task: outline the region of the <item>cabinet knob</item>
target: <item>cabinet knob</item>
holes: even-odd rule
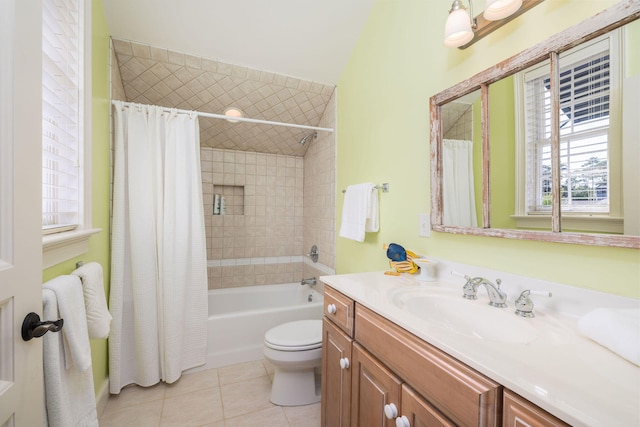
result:
[[[327,312],[330,314],[335,314],[337,312],[337,308],[336,308],[335,304],[328,304],[327,307]]]
[[[410,427],[410,423],[408,418],[404,415],[397,418],[396,419],[396,427]]]
[[[345,357],[340,359],[340,365],[342,369],[348,369],[350,365],[349,359]]]
[[[384,406],[384,412],[385,416],[389,419],[395,419],[398,415],[398,411],[396,405],[393,403],[389,403]]]

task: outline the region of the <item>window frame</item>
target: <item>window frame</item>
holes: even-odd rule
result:
[[[79,150],[79,185],[78,224],[74,229],[64,228],[53,231],[43,229],[42,247],[43,251],[43,268],[47,268],[67,260],[81,255],[89,250],[89,237],[101,231],[92,227],[91,175],[92,97],[92,62],[91,1],[79,0],[82,8],[80,15],[80,22],[82,38],[80,45],[83,51],[81,55],[83,63],[78,67],[82,70],[80,102],[82,111]]]
[[[514,218],[518,228],[535,229],[550,229],[552,210],[530,211],[527,205],[531,197],[527,192],[527,185],[531,185],[526,169],[532,167],[527,160],[525,117],[525,73],[531,73],[541,76],[550,73],[543,71],[545,66],[550,71],[549,59],[514,74],[516,131],[516,202]],[[609,170],[619,170],[622,166],[621,150],[622,144],[622,84],[624,65],[624,28],[621,27],[581,45],[579,50],[588,49],[606,40],[609,44],[610,64],[610,108],[608,138]],[[622,183],[617,175],[609,173],[609,212],[599,212],[561,210],[562,230],[576,230],[605,233],[623,233],[624,225],[622,214]],[[575,51],[569,50],[560,54],[560,60],[572,55]],[[561,147],[566,136],[560,135]]]

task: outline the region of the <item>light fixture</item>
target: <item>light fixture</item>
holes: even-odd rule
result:
[[[472,0],[468,0],[469,14],[461,0],[454,0],[445,24],[445,34],[444,45],[447,47],[456,47],[464,49],[474,43],[501,27],[507,23],[545,1],[546,0],[485,0],[485,8],[484,12],[474,17]]]
[[[445,24],[445,32],[444,45],[447,47],[459,47],[465,45],[473,39],[474,35],[475,22],[470,18],[473,14],[471,0],[469,0],[471,15],[470,15],[462,4],[460,0],[454,0]]]
[[[486,4],[485,9],[483,15],[485,19],[492,21],[503,19],[515,13],[522,5],[522,0],[486,0]]]
[[[229,107],[225,109],[224,114],[226,116],[240,118],[244,117],[243,116],[243,111],[236,107]],[[237,123],[240,121],[238,120],[228,119],[226,120],[232,123]]]

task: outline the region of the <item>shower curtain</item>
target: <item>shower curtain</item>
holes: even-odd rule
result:
[[[443,139],[443,225],[449,225],[471,227],[477,227],[477,222],[475,203],[473,165],[473,142],[468,140],[461,140]]]
[[[110,306],[113,320],[109,343],[110,392],[117,395],[124,386],[133,383],[148,387],[161,381],[171,383],[179,379],[183,370],[205,364],[207,348],[207,280],[205,235],[200,166],[199,129],[197,116],[164,110],[159,107],[138,105],[126,107],[118,102],[114,109],[114,169]]]

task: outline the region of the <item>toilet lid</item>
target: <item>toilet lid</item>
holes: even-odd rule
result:
[[[275,327],[266,332],[265,337],[265,345],[275,350],[292,351],[310,350],[321,347],[322,343],[322,320],[299,320],[301,321],[288,322]]]

